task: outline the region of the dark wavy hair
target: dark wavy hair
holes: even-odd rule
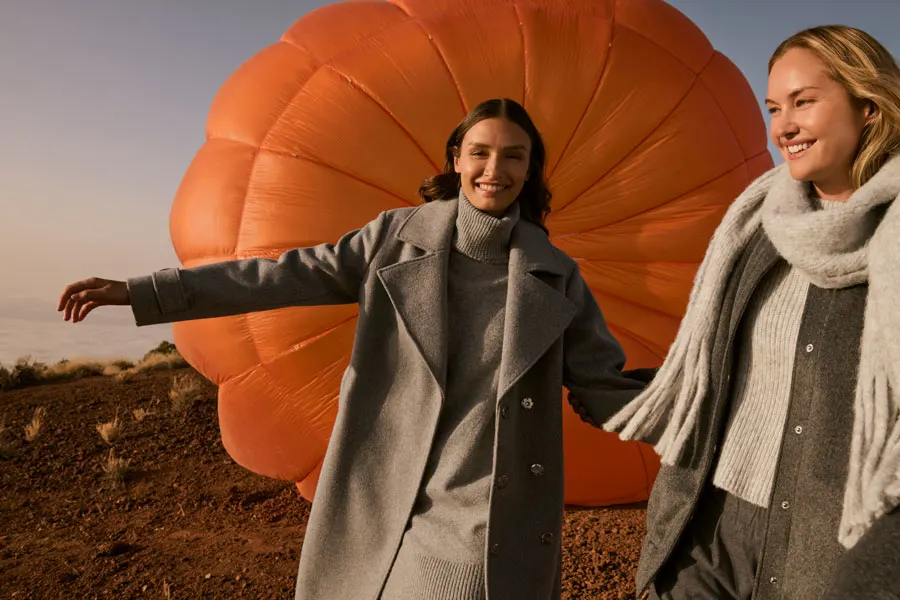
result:
[[[504,118],[522,128],[528,135],[531,141],[528,177],[517,199],[520,206],[520,217],[537,225],[547,232],[544,222],[547,215],[550,211],[551,194],[547,186],[544,175],[546,152],[542,137],[525,109],[518,103],[510,99],[503,98],[484,101],[473,108],[454,130],[447,141],[445,151],[446,159],[443,172],[425,179],[419,189],[419,194],[425,202],[458,198],[461,184],[460,176],[454,170],[454,160],[458,153],[465,135],[474,125],[483,120],[493,118]]]

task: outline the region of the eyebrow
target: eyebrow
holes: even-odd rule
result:
[[[793,99],[804,92],[810,90],[818,90],[819,88],[815,86],[803,86],[805,87],[798,88],[791,92],[788,96],[791,99]],[[775,101],[768,98],[766,98],[764,103],[769,103],[778,104]]]
[[[480,148],[490,148],[490,145],[488,144],[477,142],[469,142],[469,147]],[[502,148],[504,150],[519,150],[526,151],[527,147],[523,145],[517,145],[513,146],[510,146]]]

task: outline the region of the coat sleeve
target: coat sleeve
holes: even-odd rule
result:
[[[896,508],[891,512],[878,518],[856,544],[841,556],[832,576],[832,581],[824,600],[869,599],[896,598],[900,597],[900,509]]]
[[[348,304],[357,302],[360,287],[381,239],[386,216],[382,215],[358,230],[346,234],[335,244],[325,244],[287,251],[277,259],[257,258],[235,260],[185,269],[165,269],[146,276],[129,279],[127,283],[133,313],[137,326],[233,315],[303,305]]]
[[[564,334],[564,368],[563,381],[568,391],[568,401],[584,421],[598,427],[640,393],[653,378],[657,368],[622,371],[626,358],[622,347],[609,331],[602,313],[592,293],[577,268],[567,288],[567,297],[576,305],[577,313]]]

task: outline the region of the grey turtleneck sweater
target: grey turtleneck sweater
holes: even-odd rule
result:
[[[484,560],[492,469],[497,385],[502,345],[508,279],[509,243],[511,232],[520,215],[517,202],[499,219],[472,207],[461,193],[452,250],[449,258],[448,277],[448,354],[446,395],[430,456],[412,515],[381,598],[385,600],[479,600],[485,597]]]
[[[785,422],[788,412],[799,331],[810,282],[803,273],[786,262],[780,262],[763,280],[751,300],[743,319],[737,342],[737,354],[730,412],[713,479],[714,485],[755,505],[767,508],[773,488]],[[824,201],[813,199],[820,209],[829,209],[841,204],[837,201]]]

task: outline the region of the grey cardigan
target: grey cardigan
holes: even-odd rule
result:
[[[893,598],[872,582],[893,579],[893,591],[900,590],[900,515],[890,514],[880,519],[853,550],[845,552],[838,539],[853,421],[853,403],[867,290],[866,284],[830,291],[811,285],[804,310],[797,345],[789,409],[768,513],[765,541],[753,596],[755,600],[820,600],[824,598]],[[677,543],[693,513],[702,490],[707,483],[724,433],[731,387],[735,340],[745,309],[765,274],[782,259],[761,228],[752,240],[729,279],[713,345],[709,412],[701,416],[687,446],[687,458],[674,467],[663,467],[657,476],[648,505],[647,528],[637,575],[638,596],[644,594]]]
[[[447,267],[457,209],[456,199],[389,211],[336,243],[288,251],[277,260],[249,259],[180,270],[172,269],[128,281],[138,325],[221,316],[295,305],[359,303],[359,321],[350,363],[342,380],[338,414],[322,469],[301,554],[295,598],[306,600],[376,600],[382,589],[412,509],[429,454],[445,392]],[[599,425],[642,391],[653,370],[623,375],[624,353],[607,328],[602,313],[573,260],[551,245],[543,230],[521,219],[513,230],[510,243],[509,283],[496,408],[493,473],[485,559],[486,587],[489,600],[546,600],[560,597],[561,527],[563,518],[562,385],[569,389],[569,401],[584,419]]]

